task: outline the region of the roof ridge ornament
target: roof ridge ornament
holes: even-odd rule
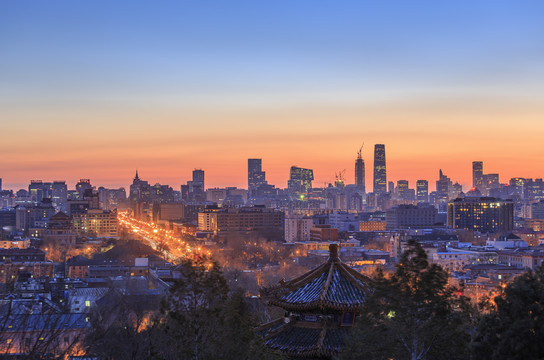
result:
[[[338,244],[330,244],[329,247],[329,259],[332,261],[338,261],[339,258],[338,253]]]

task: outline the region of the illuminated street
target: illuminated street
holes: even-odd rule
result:
[[[118,217],[119,225],[130,230],[139,238],[144,240],[154,249],[160,252],[171,261],[175,261],[181,258],[192,257],[197,254],[204,255],[210,255],[210,252],[198,246],[193,246],[185,241],[174,235],[172,231],[161,228],[152,223],[144,222],[133,218],[126,212],[119,212]]]

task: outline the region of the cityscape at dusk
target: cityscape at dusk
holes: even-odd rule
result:
[[[260,5],[239,1],[217,4],[202,2],[168,2],[161,6],[144,2],[95,2],[4,2],[0,16],[3,132],[20,135],[4,138],[0,144],[2,175],[8,188],[20,188],[32,178],[65,179],[73,184],[81,177],[94,179],[105,186],[126,186],[126,178],[136,167],[155,181],[178,185],[187,180],[186,169],[206,168],[211,186],[244,186],[244,158],[264,158],[271,182],[285,187],[289,167],[294,164],[315,169],[317,183],[329,181],[343,168],[352,179],[351,158],[361,143],[387,143],[389,169],[392,179],[432,178],[441,167],[467,187],[470,183],[470,162],[475,158],[485,160],[489,168],[507,178],[516,176],[537,177],[544,166],[539,136],[544,130],[544,85],[542,4],[534,0],[516,4],[506,1],[437,3],[422,1],[416,5],[402,2],[379,3],[346,1],[340,4],[277,1]],[[369,146],[363,154],[368,164],[372,153]]]
[[[544,146],[544,2],[492,0],[429,1],[282,0],[268,1],[107,1],[31,0],[0,3],[0,359],[13,360],[361,360],[527,360],[544,358]]]

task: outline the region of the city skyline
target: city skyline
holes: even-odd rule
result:
[[[360,142],[388,144],[388,179],[435,179],[439,168],[466,187],[472,184],[470,162],[483,159],[489,171],[500,173],[504,180],[514,176],[537,178],[544,167],[544,158],[539,135],[544,132],[544,69],[542,61],[544,25],[540,18],[544,4],[532,2],[514,4],[506,1],[458,2],[451,4],[349,1],[334,5],[309,1],[256,4],[243,1],[216,5],[212,11],[202,3],[165,1],[164,5],[99,1],[88,3],[31,1],[5,4],[0,15],[2,87],[2,132],[0,170],[7,187],[19,187],[37,176],[44,179],[66,179],[70,184],[83,177],[108,186],[125,186],[136,168],[160,182],[177,186],[189,179],[192,168],[206,168],[210,186],[245,186],[246,158],[264,158],[268,182],[284,187],[291,165],[315,169],[317,185],[334,180],[334,173],[346,169],[346,179],[353,179],[353,160]],[[368,147],[362,153],[368,170],[372,165]]]
[[[130,0],[27,0],[0,2],[0,310],[0,357],[43,359],[309,359],[417,358],[422,359],[544,359],[544,333],[537,322],[544,317],[544,176],[544,34],[544,1],[468,0],[449,1],[293,0],[258,1]]]
[[[447,172],[444,168],[437,169],[437,174],[428,178],[418,177],[412,180],[407,177],[392,178],[389,173],[389,165],[386,171],[388,182],[396,184],[399,181],[407,181],[410,188],[416,189],[417,181],[422,180],[426,181],[433,186],[428,186],[429,191],[436,191],[435,180],[439,180],[442,173],[447,174],[453,183],[458,183],[462,185],[464,193],[473,188],[474,178],[474,163],[481,163],[481,165],[487,172],[489,168],[485,161],[474,160],[470,164],[470,179],[466,182],[461,182],[456,174]],[[6,176],[0,179],[1,188],[13,190],[26,189],[31,181],[38,180],[46,182],[61,181],[66,182],[69,188],[73,188],[72,183],[75,185],[81,180],[89,180],[89,178],[71,175],[71,178],[50,178],[40,177],[38,174],[24,183],[14,185],[6,181]],[[176,179],[172,184],[156,177],[151,173],[144,175],[142,178],[152,184],[159,184],[168,185],[177,190],[183,185],[187,183],[191,183],[195,173],[205,172],[206,180],[207,185],[209,181],[209,169],[196,167],[191,170],[187,170],[187,176],[181,180]],[[263,159],[259,158],[250,158],[246,159],[245,168],[246,173],[242,174],[246,178],[239,184],[213,183],[203,189],[234,187],[249,190],[247,173],[251,174],[249,168],[253,162],[258,162],[259,167],[263,173],[268,173],[266,166],[266,159],[264,159],[265,165],[262,165]],[[342,172],[344,181],[346,185],[356,185],[355,180],[355,170],[350,174],[345,168],[340,172],[335,172],[328,182],[319,182],[320,177],[318,175],[313,183],[313,188],[323,188],[330,184],[334,185],[335,176]],[[519,174],[511,176],[506,176],[500,171],[492,171],[499,176],[499,184],[508,184],[509,180],[513,178],[523,178],[542,179],[544,175],[538,175],[534,177],[520,176]],[[95,179],[90,178],[91,182],[97,187],[100,186],[108,188],[128,188],[132,180],[127,180],[123,183],[116,184],[102,183]],[[279,188],[288,188],[289,173],[285,178],[278,183],[270,182],[268,180],[264,181]],[[367,194],[373,192],[374,182],[374,178],[370,178],[366,175],[365,184]],[[135,171],[137,175],[142,173],[141,169],[133,169],[130,179],[134,176]],[[374,161],[369,163],[374,167]],[[358,153],[354,159],[358,160]],[[387,165],[390,160],[386,160]]]

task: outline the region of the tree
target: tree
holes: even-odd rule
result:
[[[160,358],[167,359],[266,359],[271,356],[258,337],[252,330],[255,324],[246,304],[241,291],[230,292],[225,279],[217,263],[204,259],[198,259],[193,261],[185,260],[178,268],[181,274],[180,279],[175,282],[163,304],[163,309],[165,317],[162,327],[165,343],[160,348]]]
[[[472,348],[474,359],[509,359],[513,360],[520,359],[544,359],[544,264],[534,271],[530,270],[514,280],[497,296],[491,302],[491,311],[481,316],[473,338]]]
[[[204,259],[196,260],[185,260],[177,267],[180,277],[169,290],[168,294],[161,302],[161,311],[155,316],[145,310],[153,308],[152,304],[137,302],[128,302],[121,296],[114,296],[102,306],[97,308],[91,317],[92,331],[87,338],[89,353],[102,359],[158,359],[162,360],[253,359],[265,360],[272,357],[254,332],[255,324],[241,291],[230,291],[217,263]]]
[[[30,360],[52,358],[63,358],[69,355],[83,355],[82,341],[88,327],[84,314],[63,314],[54,309],[43,311],[42,304],[35,300],[23,299],[10,299],[0,304],[0,357],[16,354],[18,359]]]
[[[90,321],[92,328],[86,339],[88,353],[105,360],[142,360],[152,358],[154,345],[161,342],[157,329],[159,322],[152,309],[158,309],[158,300],[156,305],[154,299],[148,296],[127,297],[115,289],[111,289],[108,293],[94,309],[90,317]]]
[[[412,360],[435,359],[464,359],[468,357],[470,313],[468,299],[458,295],[456,289],[447,285],[447,272],[437,265],[429,265],[425,251],[415,241],[411,241],[407,249],[402,256],[394,274],[387,278],[379,269],[375,279],[375,290],[366,303],[340,357],[345,360],[358,359],[408,359]]]

